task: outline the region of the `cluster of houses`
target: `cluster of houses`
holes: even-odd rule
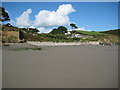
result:
[[[70,33],[73,31],[69,31],[66,33],[64,34],[69,36],[67,37],[70,38],[83,38],[84,39],[89,38],[93,38],[93,36],[91,35],[86,35],[82,34],[78,33],[80,34],[76,33]]]

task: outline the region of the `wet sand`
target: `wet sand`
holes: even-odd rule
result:
[[[3,57],[2,61],[3,69],[3,78],[2,76],[3,82],[2,81],[3,88],[117,88],[118,86],[118,50],[117,46],[62,46],[56,47],[58,46],[54,47],[42,47],[42,50],[25,50],[15,51],[7,50],[3,50]]]
[[[0,89],[2,89],[2,47],[0,45]]]

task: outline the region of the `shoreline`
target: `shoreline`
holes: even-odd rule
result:
[[[86,45],[100,45],[99,42],[66,42],[68,43],[64,42],[40,42],[28,41],[30,42],[26,42],[29,44],[39,46],[73,46]]]
[[[42,47],[53,47],[66,46],[64,47],[68,46],[66,47],[71,46],[117,46],[114,44],[110,44],[104,45],[106,44],[100,44],[100,42],[41,42],[29,41],[26,43],[4,43],[0,46],[4,49],[9,49],[14,50],[15,49],[16,50],[18,49],[25,50],[31,49],[35,50],[33,49],[37,50],[41,50]]]

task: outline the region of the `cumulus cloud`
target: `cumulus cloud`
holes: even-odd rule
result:
[[[71,4],[63,4],[59,6],[57,10],[53,11],[45,10],[38,11],[40,12],[36,15],[35,16],[35,20],[33,21],[30,20],[30,14],[32,13],[32,9],[28,9],[22,13],[19,17],[17,17],[15,22],[13,21],[10,22],[20,27],[25,27],[34,28],[38,28],[38,30],[42,33],[44,32],[45,33],[49,32],[53,29],[49,29],[56,26],[67,25],[69,25],[70,21],[69,17],[68,15],[73,12],[75,12],[75,10]]]
[[[42,33],[45,31],[45,28],[41,27],[39,28],[37,28],[41,34]]]
[[[64,5],[60,5],[56,12],[59,14],[63,15],[67,15],[75,11],[75,10],[72,6],[71,4],[62,4]]]
[[[30,26],[29,28],[36,28],[34,26]]]
[[[32,12],[32,9],[27,9],[27,10],[23,12],[20,16],[16,18],[16,25],[19,26],[23,27],[27,27],[31,25],[31,22],[29,16]]]
[[[41,27],[39,29],[38,27],[39,33],[50,33],[48,32],[52,31],[52,29]]]
[[[92,31],[90,30],[85,29],[85,27],[80,27],[82,28],[77,28],[73,30],[77,30],[88,31]],[[72,30],[71,29],[71,31],[72,31]]]
[[[81,30],[85,31],[86,29],[83,27],[79,28],[73,30]]]
[[[43,10],[38,13],[38,15],[35,15],[36,20],[34,21],[34,25],[40,27],[45,27],[43,28],[48,27],[56,26],[65,25],[69,24],[70,21],[68,15],[76,10],[71,6],[73,5],[70,4],[62,4],[64,5],[60,5],[56,11],[53,11]]]

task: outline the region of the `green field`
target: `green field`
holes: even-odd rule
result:
[[[76,32],[81,34],[88,35],[108,35],[105,33],[103,33],[91,31],[85,31],[77,30]]]

